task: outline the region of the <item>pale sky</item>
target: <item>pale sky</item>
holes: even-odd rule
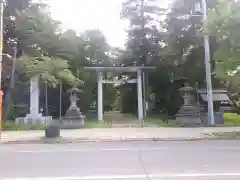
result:
[[[128,25],[128,22],[120,19],[120,14],[122,2],[124,0],[67,0],[69,1],[63,0],[48,0],[51,8],[52,15],[54,19],[59,20],[63,23],[63,27],[69,29],[73,29],[78,32],[82,32],[86,29],[97,28],[101,30],[105,34],[109,44],[115,47],[123,47],[126,37],[125,29]],[[160,0],[162,4],[162,2],[167,0]]]

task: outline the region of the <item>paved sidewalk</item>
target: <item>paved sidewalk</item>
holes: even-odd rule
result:
[[[104,141],[139,140],[181,140],[200,139],[205,138],[210,136],[205,134],[210,134],[214,132],[225,132],[240,131],[240,127],[222,127],[202,128],[204,127],[198,128],[161,128],[147,127],[145,128],[117,128],[95,129],[90,129],[68,130],[61,130],[61,136],[64,140],[72,142],[87,141]],[[2,143],[7,143],[16,142],[23,143],[32,142],[36,142],[42,143],[44,135],[44,131],[6,131],[2,133],[2,137],[0,141]]]

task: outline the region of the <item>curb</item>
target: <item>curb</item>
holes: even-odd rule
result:
[[[113,139],[66,139],[62,138],[52,139],[47,139],[41,138],[43,139],[24,140],[9,141],[1,142],[0,140],[0,145],[3,144],[58,144],[77,143],[81,143],[100,142],[165,142],[184,141],[191,141],[210,140],[240,140],[240,137],[234,136],[235,137],[219,136],[205,136],[205,137],[185,138],[133,138]]]

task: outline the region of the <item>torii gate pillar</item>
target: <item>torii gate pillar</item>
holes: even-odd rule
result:
[[[143,98],[142,89],[142,72],[140,68],[137,72],[137,92],[138,108],[138,120],[142,121],[143,119],[143,101],[142,96]]]
[[[98,87],[98,121],[100,122],[104,122],[103,117],[103,84],[102,86],[103,82],[101,81],[103,81],[102,77],[102,73],[100,70],[98,73],[98,83],[97,81]]]

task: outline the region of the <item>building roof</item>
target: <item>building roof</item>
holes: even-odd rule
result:
[[[230,101],[230,98],[229,98],[226,90],[220,89],[214,89],[212,90],[213,94],[213,101]],[[203,100],[203,101],[207,101],[207,93],[206,89],[202,89],[198,90],[198,92]]]
[[[224,89],[212,89],[212,92],[215,93],[228,93],[228,91]],[[202,94],[206,94],[207,92],[207,90],[205,89],[198,89],[198,93]]]

